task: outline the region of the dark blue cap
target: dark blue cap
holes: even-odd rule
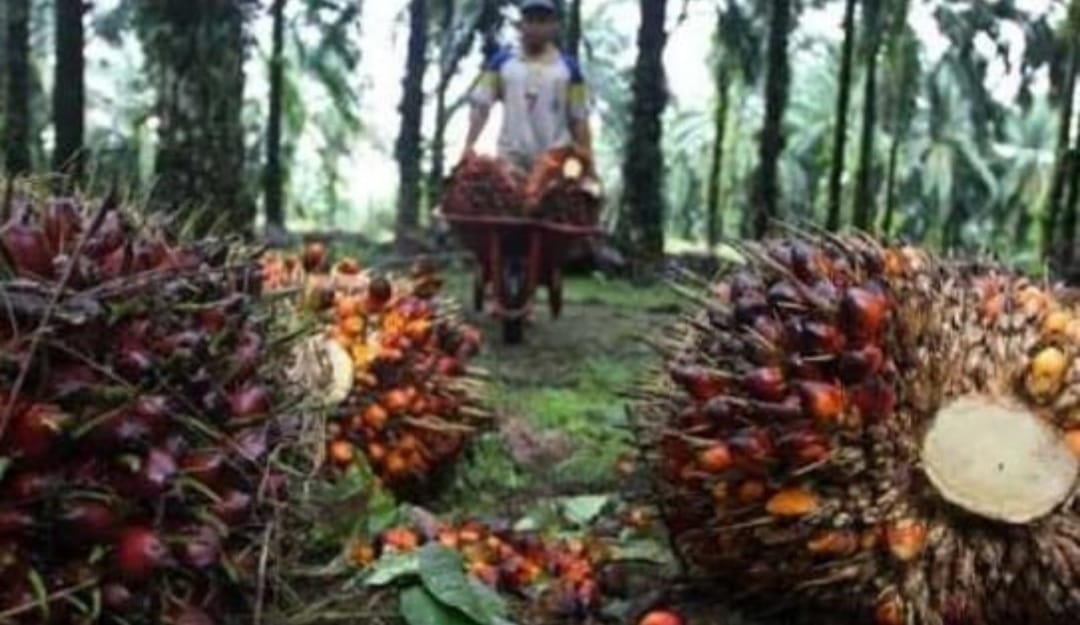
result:
[[[559,13],[559,8],[555,0],[523,0],[520,4],[520,8],[523,12],[531,10],[546,10],[555,13]]]

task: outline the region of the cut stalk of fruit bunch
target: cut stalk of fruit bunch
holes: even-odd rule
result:
[[[1080,370],[1074,362],[1080,343],[1075,331],[1080,311],[1062,289],[1035,282],[994,263],[945,261],[914,247],[886,247],[864,236],[837,237],[793,232],[789,238],[741,245],[744,260],[690,300],[703,307],[673,329],[663,344],[667,373],[652,382],[634,409],[643,460],[651,466],[664,518],[683,562],[736,594],[806,610],[821,609],[854,622],[917,625],[1003,625],[1011,623],[1072,623],[1080,607],[1080,509],[1078,505]]]
[[[15,217],[2,228],[3,263],[14,270],[0,279],[6,305],[0,313],[4,354],[19,356],[0,368],[0,613],[19,623],[127,622],[133,625],[166,622],[178,614],[216,620],[248,610],[245,555],[264,534],[263,517],[273,503],[273,493],[259,491],[259,484],[276,479],[266,459],[279,440],[279,406],[292,403],[289,387],[276,377],[279,364],[271,345],[288,345],[269,322],[260,302],[258,266],[252,254],[229,240],[174,241],[163,232],[126,217],[113,200],[85,202],[74,198],[39,198],[17,191],[12,199]]]
[[[524,192],[526,213],[543,219],[584,226],[592,225],[597,222],[602,205],[599,180],[589,173],[594,169],[591,156],[576,146],[552,148],[539,158],[525,183]]]

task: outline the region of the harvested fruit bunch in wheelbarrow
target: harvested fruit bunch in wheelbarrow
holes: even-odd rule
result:
[[[442,201],[442,212],[446,214],[469,215],[497,215],[511,217],[520,217],[523,213],[523,174],[518,172],[506,160],[481,155],[469,154],[453,171],[447,183]]]
[[[0,623],[211,623],[245,611],[271,504],[282,495],[282,482],[268,466],[268,453],[277,446],[284,420],[278,414],[292,401],[277,376],[282,341],[258,304],[260,281],[255,257],[223,239],[180,244],[127,218],[109,199],[104,204],[67,198],[41,199],[15,194],[14,215],[0,231],[3,253],[0,385]]]
[[[646,459],[652,468],[667,525],[685,562],[732,592],[807,610],[815,607],[855,622],[883,625],[1074,623],[1080,606],[1080,508],[1075,497],[1080,449],[1080,369],[1074,362],[1080,343],[1080,310],[1067,291],[1040,284],[995,264],[944,262],[915,247],[884,247],[864,237],[833,238],[794,234],[791,238],[741,246],[747,262],[695,295],[702,309],[664,340],[667,368],[635,409]]]
[[[430,544],[439,544],[460,554],[467,573],[496,590],[527,599],[546,617],[586,617],[599,612],[601,600],[599,569],[609,558],[610,548],[606,542],[593,536],[566,538],[549,537],[534,531],[521,532],[474,520],[453,524],[434,519],[430,524],[411,526],[397,526],[382,532],[372,543],[358,542],[351,546],[350,559],[357,566],[366,567],[385,554],[411,552]]]
[[[320,310],[328,330],[320,348],[333,364],[333,383],[327,397],[338,406],[329,425],[327,454],[332,464],[344,470],[363,455],[380,479],[400,498],[414,500],[428,497],[443,483],[477,429],[491,421],[479,400],[481,385],[466,365],[479,349],[480,333],[464,324],[451,303],[436,298],[442,282],[431,263],[419,261],[408,275],[393,279],[363,271],[353,258],[337,261],[330,273],[307,274],[304,300]],[[311,259],[320,257],[309,248],[299,265],[318,269]],[[298,263],[286,260],[276,267]]]
[[[526,183],[525,190],[525,209],[527,214],[546,220],[581,226],[595,225],[598,221],[602,206],[599,181],[592,173],[592,159],[587,153],[573,146],[551,149],[537,162]]]

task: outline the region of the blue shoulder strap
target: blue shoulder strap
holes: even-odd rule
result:
[[[569,71],[571,79],[571,83],[584,83],[584,77],[578,61],[575,57],[565,52],[561,52],[560,54],[563,62]]]
[[[486,61],[484,65],[484,70],[496,72],[500,70],[513,56],[513,52],[510,46],[502,46],[493,53]]]

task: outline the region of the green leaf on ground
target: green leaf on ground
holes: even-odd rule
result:
[[[479,580],[471,576],[467,576],[468,582],[473,592],[479,603],[490,617],[491,625],[505,624],[507,622],[504,618],[508,613],[508,609],[504,599],[493,589]]]
[[[610,497],[606,495],[586,495],[563,499],[562,504],[563,513],[567,520],[579,526],[586,526],[596,519],[610,501]]]
[[[615,548],[611,556],[613,560],[628,560],[649,561],[659,563],[666,563],[672,560],[669,550],[659,541],[647,539],[628,539],[624,537]]]
[[[420,574],[420,559],[416,551],[408,553],[387,553],[372,565],[372,572],[364,581],[365,585],[372,586],[383,586],[405,576]]]
[[[373,536],[378,534],[400,522],[401,512],[397,502],[390,493],[381,487],[377,487],[371,491],[368,504],[367,534]]]
[[[466,575],[460,555],[454,551],[437,544],[429,544],[420,550],[420,574],[423,584],[432,595],[441,602],[459,610],[481,625],[493,625],[496,618],[505,616],[507,612],[506,605],[499,596],[485,587],[475,583]]]
[[[464,614],[440,602],[423,586],[417,585],[405,590],[400,597],[399,610],[401,615],[409,625],[477,625],[474,621]]]

